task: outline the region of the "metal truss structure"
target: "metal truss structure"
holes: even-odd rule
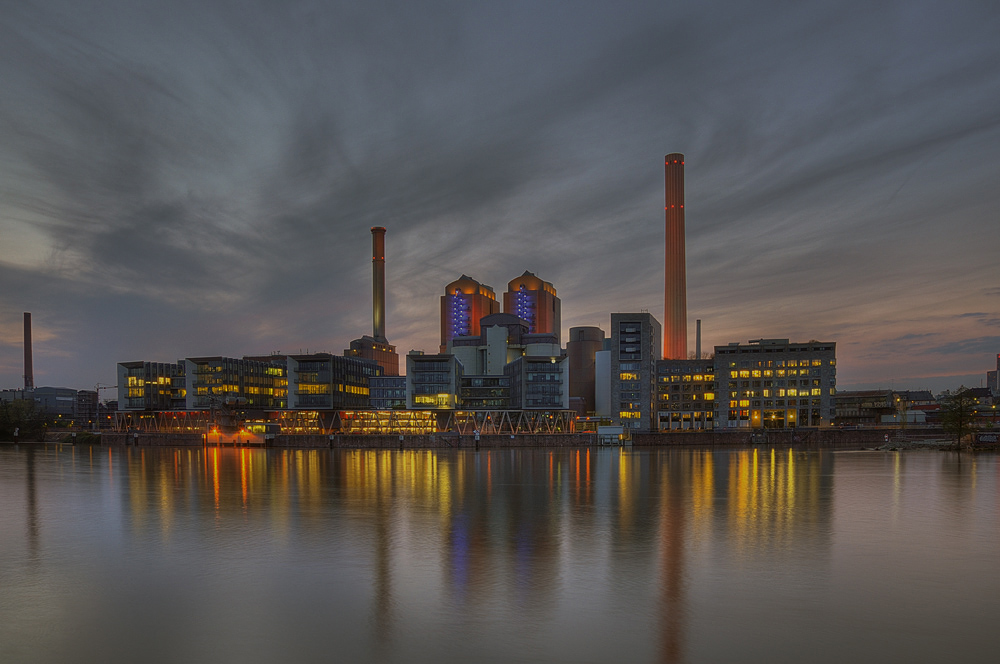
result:
[[[454,432],[464,435],[471,435],[477,432],[484,435],[509,434],[550,434],[573,433],[576,413],[572,411],[491,410],[455,411],[368,410],[364,411],[311,411],[292,410],[268,412],[263,420],[280,425],[281,434],[424,434]],[[204,433],[219,429],[221,424],[229,428],[253,424],[247,417],[236,418],[241,424],[237,426],[228,422],[223,423],[216,413],[210,410],[197,411],[120,411],[115,414],[115,430],[172,433]]]
[[[557,434],[574,432],[575,411],[488,410],[478,410],[474,411],[456,411],[450,414],[443,430],[457,432],[464,435],[478,432],[482,434]]]

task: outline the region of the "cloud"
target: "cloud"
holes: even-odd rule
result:
[[[705,321],[706,343],[772,336],[836,340],[842,350],[841,377],[899,374],[915,353],[928,353],[928,372],[977,362],[995,321],[998,269],[988,241],[995,223],[1000,90],[1000,17],[984,5],[963,4],[946,12],[932,4],[903,16],[891,8],[856,2],[819,7],[721,2],[689,7],[634,2],[624,10],[604,4],[322,3],[173,4],[169,7],[112,2],[89,8],[54,1],[18,4],[0,18],[0,73],[8,90],[0,116],[0,236],[4,288],[0,380],[17,382],[17,318],[27,309],[54,335],[39,346],[37,366],[62,384],[107,382],[116,361],[308,348],[338,351],[370,328],[369,226],[387,226],[388,336],[403,349],[436,347],[441,288],[464,272],[498,288],[527,268],[554,283],[562,298],[564,325],[603,325],[611,311],[662,307],[662,155],[673,150],[687,153],[689,312]]]

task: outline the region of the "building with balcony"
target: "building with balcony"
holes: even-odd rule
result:
[[[424,354],[414,350],[406,356],[406,388],[407,408],[418,410],[454,410],[459,402],[459,392],[460,380],[465,371],[462,363],[453,355],[444,353],[440,354]]]
[[[406,408],[406,376],[390,375],[388,376],[373,376],[369,378],[369,407],[374,410],[397,410]]]
[[[288,355],[287,360],[288,400],[287,408],[291,410],[350,410],[365,409],[369,407],[369,379],[382,375],[382,369],[376,361],[360,358],[339,356],[328,353],[317,353],[302,355]]]
[[[510,377],[511,393],[511,408],[522,410],[543,410],[556,411],[569,409],[569,358],[557,351],[559,346],[554,346],[551,350],[556,351],[549,354],[527,354],[519,357],[505,367],[505,374]]]
[[[137,361],[117,363],[118,402],[120,411],[129,411],[182,410],[186,408],[185,366],[182,362],[174,363],[165,363]]]
[[[287,404],[287,374],[282,362],[284,356],[275,356],[268,361],[212,356],[189,358],[179,361],[183,368],[183,395],[186,403],[179,409],[188,410],[204,410],[223,405],[236,406],[256,410],[275,410],[285,408]]]

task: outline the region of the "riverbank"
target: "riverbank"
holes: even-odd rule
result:
[[[324,435],[287,435],[219,434],[209,437],[197,433],[107,432],[102,434],[53,432],[46,437],[46,442],[147,447],[263,447],[285,449],[473,449],[588,447],[601,445],[595,433],[494,435],[464,435],[451,432],[420,435],[385,434],[381,435],[338,434]],[[946,449],[955,446],[940,429],[912,428],[897,430],[875,429],[803,429],[781,430],[734,430],[637,433],[623,444],[639,448],[680,447],[707,447],[742,448],[763,446],[873,450]]]

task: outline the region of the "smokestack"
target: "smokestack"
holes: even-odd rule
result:
[[[697,319],[696,324],[696,359],[701,359],[702,354],[701,345],[701,319]]]
[[[32,358],[31,331],[31,315],[28,311],[24,313],[24,390],[34,390]]]
[[[687,359],[685,232],[684,187],[684,154],[672,153],[665,156],[665,279],[663,331],[664,335],[663,353],[665,359]]]
[[[384,253],[386,228],[382,227],[372,227],[373,273],[373,336],[378,341],[386,342],[385,331],[385,262]]]

